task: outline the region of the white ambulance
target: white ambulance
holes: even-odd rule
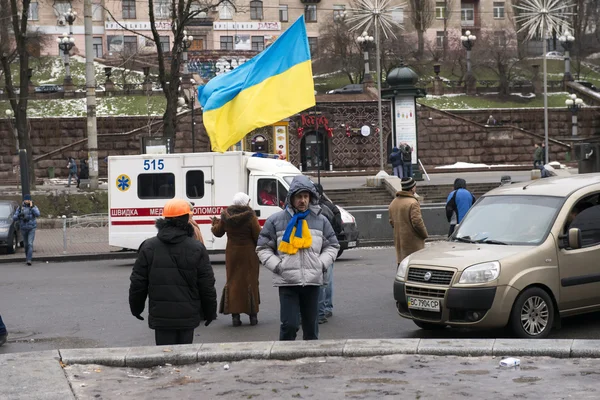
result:
[[[230,205],[235,192],[246,192],[251,198],[250,206],[256,211],[261,227],[269,216],[281,210],[293,177],[302,173],[289,162],[272,158],[258,157],[253,153],[243,152],[227,152],[223,153],[151,154],[124,156],[112,156],[108,158],[109,236],[109,245],[136,251],[144,240],[156,235],[155,220],[162,215],[162,209],[167,200],[176,197],[188,200],[194,204],[194,220],[199,224],[207,249],[212,252],[225,251],[226,239],[213,236],[211,230],[211,217],[220,216],[222,210]],[[358,230],[353,216],[340,207],[344,229],[339,237],[341,250],[356,247],[358,240]]]

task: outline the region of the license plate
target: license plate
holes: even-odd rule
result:
[[[357,246],[357,242],[355,241],[351,241],[349,242],[348,243],[348,247],[355,247]]]
[[[420,310],[433,311],[440,312],[440,300],[411,297],[407,297],[408,308]]]

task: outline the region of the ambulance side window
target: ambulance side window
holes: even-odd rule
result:
[[[186,193],[188,198],[200,198],[204,197],[204,172],[200,170],[191,170],[186,173]]]
[[[175,177],[173,173],[149,173],[147,174],[139,174],[137,180],[138,194],[138,198],[143,199],[170,199],[175,197]]]

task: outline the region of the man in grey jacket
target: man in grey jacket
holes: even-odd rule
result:
[[[299,313],[302,318],[303,340],[318,340],[318,325],[317,321],[319,293],[327,269],[335,260],[339,246],[334,230],[325,216],[321,215],[321,209],[318,205],[319,195],[309,178],[299,174],[292,181],[285,205],[285,209],[268,218],[260,234],[256,250],[261,263],[273,273],[273,285],[279,288],[280,306],[280,340],[295,340],[299,325]]]

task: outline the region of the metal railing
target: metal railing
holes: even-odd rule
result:
[[[77,247],[81,245],[106,242],[108,234],[108,214],[100,213],[95,214],[90,214],[68,218],[63,215],[63,253],[66,254],[69,245]]]

